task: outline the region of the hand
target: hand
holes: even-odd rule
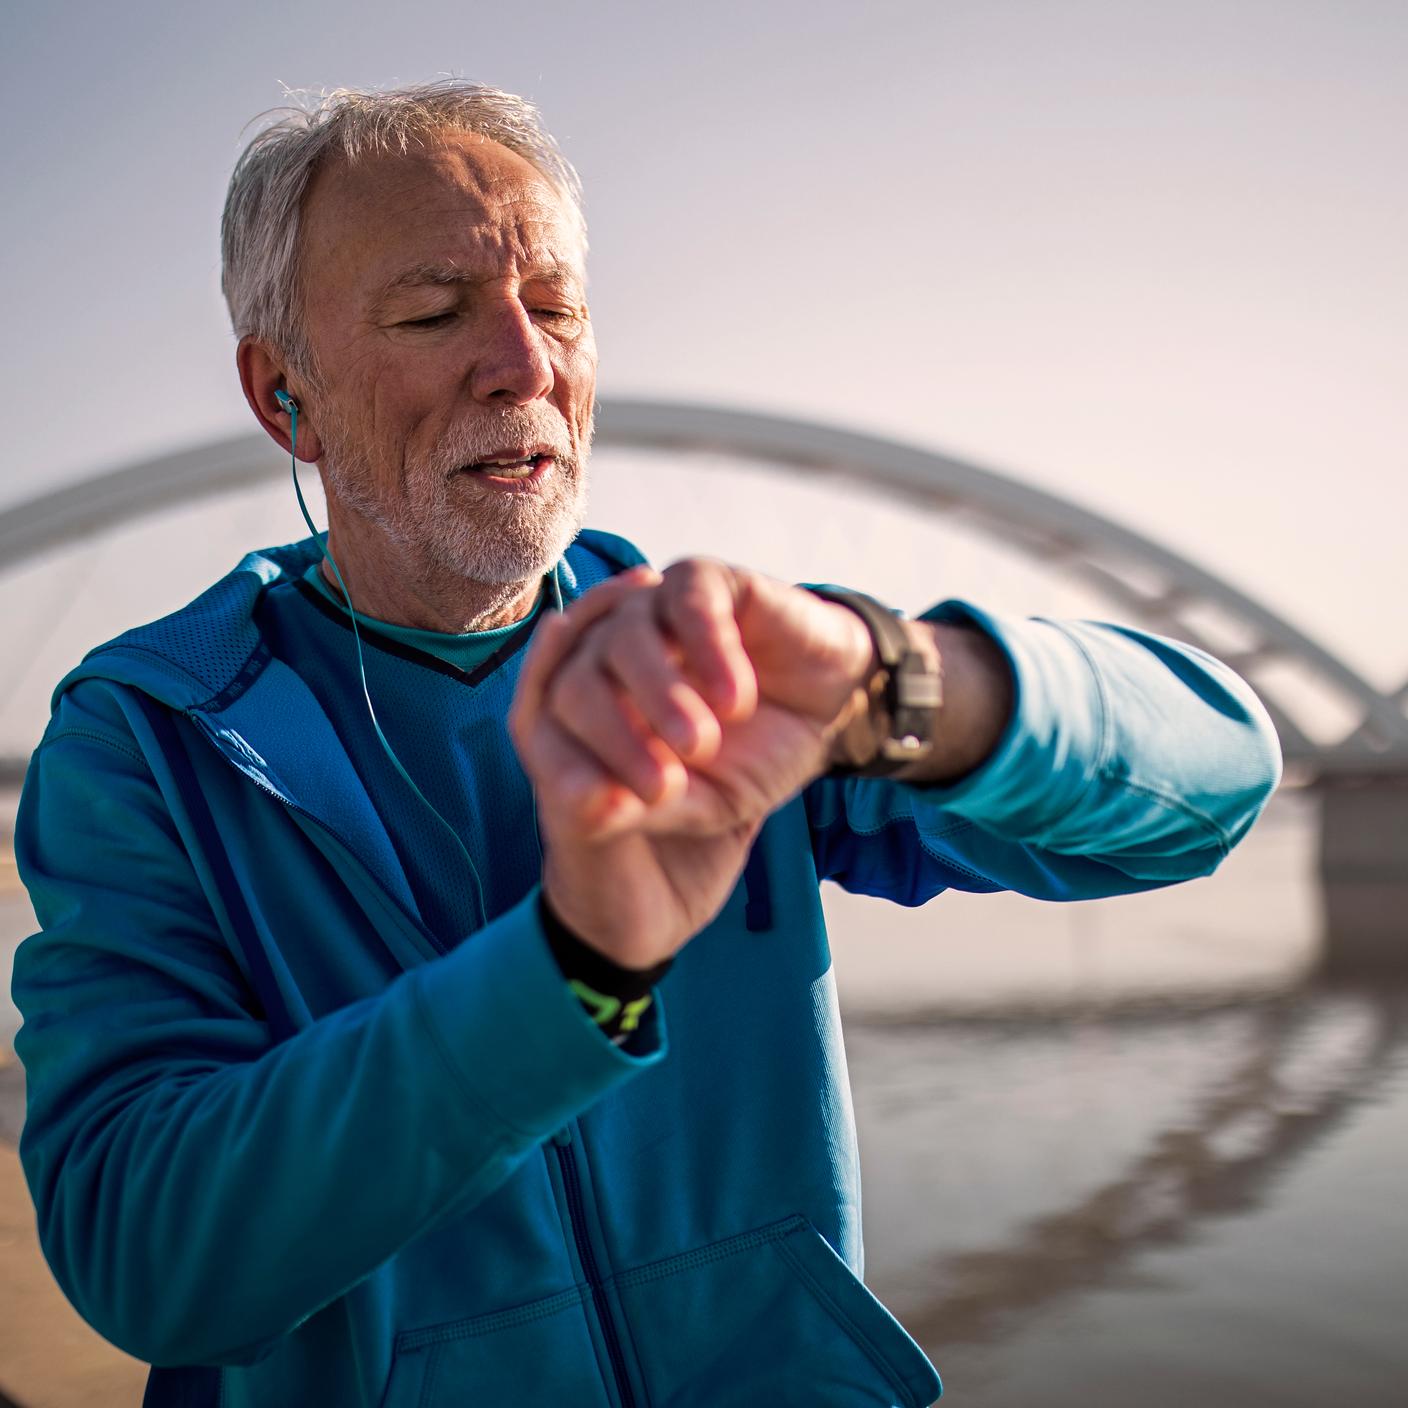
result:
[[[547,844],[543,883],[551,903],[570,929],[626,966],[647,967],[674,952],[715,915],[736,882],[754,836],[768,814],[826,767],[831,743],[873,661],[870,636],[855,613],[769,578],[704,558],[675,564],[663,576],[645,568],[620,575],[590,591],[565,614],[542,622],[525,661],[509,722],[515,744],[539,795],[539,815]]]

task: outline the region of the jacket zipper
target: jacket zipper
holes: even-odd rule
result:
[[[636,1408],[636,1403],[627,1373],[624,1356],[611,1308],[607,1301],[595,1255],[587,1235],[583,1193],[569,1131],[563,1130],[554,1135],[552,1141],[558,1159],[566,1196],[569,1217],[580,1261],[586,1275],[612,1367],[616,1387],[622,1408]]]

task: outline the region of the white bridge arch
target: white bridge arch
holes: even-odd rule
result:
[[[789,468],[866,480],[929,511],[961,516],[965,523],[1057,571],[1084,580],[1151,628],[1197,645],[1207,645],[1193,614],[1210,606],[1252,644],[1234,655],[1216,651],[1255,682],[1280,732],[1286,759],[1321,775],[1400,771],[1408,767],[1408,686],[1391,696],[1381,693],[1343,661],[1273,611],[1172,550],[1087,508],[989,469],[930,450],[848,430],[765,414],[696,405],[611,399],[599,407],[597,446],[722,454]],[[131,465],[0,511],[0,570],[37,553],[162,508],[253,483],[287,471],[267,438],[255,431]],[[1274,691],[1257,680],[1258,668],[1276,660],[1291,660],[1352,706],[1356,725],[1330,746],[1313,742]]]

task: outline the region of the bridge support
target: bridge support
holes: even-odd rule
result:
[[[1408,970],[1408,771],[1375,775],[1328,775],[1317,780],[1322,804],[1319,858],[1326,934],[1325,966],[1333,971]]]

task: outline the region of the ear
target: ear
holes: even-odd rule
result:
[[[304,389],[297,378],[287,373],[284,359],[260,339],[248,335],[240,340],[237,350],[237,364],[242,388],[247,401],[264,430],[287,453],[292,448],[298,460],[314,464],[322,458],[323,449]],[[275,391],[287,390],[298,405],[297,444],[292,447],[290,438],[291,416],[276,402]]]

